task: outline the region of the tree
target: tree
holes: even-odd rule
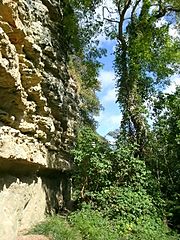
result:
[[[80,199],[85,200],[89,194],[89,197],[93,193],[101,191],[102,188],[110,185],[109,175],[111,171],[112,163],[108,157],[110,150],[110,148],[106,140],[93,131],[90,127],[82,127],[78,135],[77,144],[73,152],[74,156],[74,184],[75,188],[79,194]]]
[[[99,42],[96,38],[101,30],[101,23],[97,21],[94,16],[95,9],[101,1],[99,0],[83,0],[79,1],[75,0],[60,1],[61,16],[62,18],[58,30],[60,38],[59,40],[62,41],[63,51],[65,51],[66,57],[66,61],[68,61],[70,75],[76,80],[78,87],[79,100],[80,100],[79,106],[80,120],[81,124],[85,124],[90,126],[95,129],[96,123],[93,116],[98,114],[101,107],[99,100],[96,95],[96,91],[100,90],[100,84],[98,80],[98,72],[101,65],[98,59],[107,52],[98,46]]]
[[[117,31],[111,31],[110,35],[117,40],[114,66],[116,75],[118,92],[117,101],[121,108],[123,116],[121,126],[121,133],[133,143],[136,143],[139,147],[134,156],[145,157],[146,146],[148,139],[147,108],[145,107],[145,103],[156,90],[156,88],[169,83],[169,77],[177,70],[177,54],[178,44],[176,40],[169,36],[169,14],[172,14],[171,20],[180,9],[175,1],[171,1],[129,0],[113,0],[116,9],[117,19],[105,18],[106,21],[117,25]],[[161,22],[162,18],[167,20],[165,22]]]
[[[160,94],[156,100],[154,106],[155,120],[153,132],[153,138],[152,145],[153,152],[150,156],[150,160],[149,163],[151,168],[155,175],[165,199],[167,204],[167,216],[169,225],[175,227],[179,226],[180,212],[179,206],[180,200],[180,177],[179,179],[180,167],[179,159],[180,153],[180,146],[179,148],[180,140],[180,88],[177,88],[175,94]]]
[[[166,130],[160,120],[161,114],[157,115],[157,124],[152,133],[147,123],[147,108],[145,104],[150,99],[151,95],[155,96],[162,86],[168,84],[170,76],[176,71],[178,62],[178,42],[169,35],[169,21],[175,22],[175,15],[179,10],[175,1],[123,0],[113,0],[116,7],[116,19],[103,17],[119,30],[109,31],[111,37],[117,40],[114,65],[117,79],[118,100],[123,114],[120,135],[116,144],[112,147],[92,129],[93,124],[86,124],[91,122],[93,113],[98,110],[94,90],[99,87],[96,77],[99,53],[90,40],[92,32],[82,28],[83,36],[83,51],[73,55],[72,70],[80,80],[81,89],[80,93],[82,106],[81,116],[83,120],[83,127],[79,132],[75,148],[73,152],[74,158],[73,185],[81,200],[89,201],[92,207],[107,216],[114,221],[118,221],[118,225],[123,227],[123,231],[129,234],[136,232],[136,227],[145,224],[150,232],[153,222],[155,230],[160,225],[164,226],[162,219],[164,218],[164,202],[161,191],[165,194],[167,190],[175,195],[176,188],[165,190],[166,184],[171,188],[173,185],[171,179],[178,187],[177,174],[176,170],[173,175],[168,169],[169,165],[164,164],[168,160],[175,168],[177,157],[175,162],[171,159],[180,153],[175,142],[170,142],[172,132],[168,130],[170,126],[174,129],[174,123],[179,110],[174,101],[174,97],[161,101],[171,114],[164,116],[164,123],[168,126]],[[174,154],[167,154],[161,162],[162,151],[158,152],[160,148],[169,153],[172,145]],[[83,12],[81,4],[85,2],[89,5],[90,1],[76,2],[80,8],[79,17]],[[90,17],[84,26],[93,26],[92,18]],[[165,134],[160,139],[158,135],[162,131],[162,127]],[[161,234],[155,235],[151,239],[159,239]],[[149,237],[145,226],[143,235]],[[163,146],[164,139],[167,143],[167,148]],[[176,128],[177,140],[179,139],[179,134]],[[90,51],[86,51],[86,46],[90,47]],[[110,10],[104,7],[105,10],[111,14]],[[156,103],[156,111],[160,103]],[[147,150],[151,155],[149,160]],[[172,109],[170,102],[174,102]],[[163,228],[157,231],[161,233]],[[162,22],[163,18],[168,21]],[[171,13],[171,18],[167,15]]]

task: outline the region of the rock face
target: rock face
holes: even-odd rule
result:
[[[0,0],[0,192],[0,240],[7,240],[16,239],[17,232],[30,227],[34,224],[43,219],[45,212],[57,211],[69,199],[68,172],[71,168],[71,162],[69,151],[73,145],[78,116],[78,103],[77,84],[68,74],[62,31],[62,27],[63,11],[59,1],[55,0]]]

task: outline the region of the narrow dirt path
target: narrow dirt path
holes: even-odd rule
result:
[[[45,237],[47,236],[39,235],[27,235],[25,236],[21,236],[17,237],[17,240],[50,240],[52,239]]]

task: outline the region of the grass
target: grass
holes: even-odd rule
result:
[[[41,234],[51,238],[53,240],[82,240],[82,236],[80,232],[76,229],[70,226],[66,220],[62,217],[58,216],[51,216],[53,217],[49,217],[43,222],[42,222],[36,226],[34,228],[31,232],[33,234]]]
[[[36,226],[30,233],[37,234],[41,234],[51,238],[53,240],[179,240],[180,238],[175,232],[171,232],[163,222],[160,219],[159,222],[155,219],[141,219],[139,223],[132,223],[128,224],[123,221],[118,220],[115,222],[103,217],[101,213],[93,210],[89,208],[86,208],[79,211],[73,213],[66,219],[60,216],[53,216],[48,218],[43,222]],[[126,229],[123,227],[126,226]]]

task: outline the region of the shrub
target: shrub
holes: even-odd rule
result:
[[[53,216],[46,219],[47,220],[43,222],[34,227],[34,228],[31,232],[31,233],[42,234],[46,236],[50,237],[54,240],[81,240],[82,238],[82,237],[79,231],[75,228],[70,227],[70,226],[66,220],[61,217],[57,216]]]
[[[96,210],[92,210],[89,205],[83,205],[86,207],[83,207],[81,211],[78,211],[72,214],[71,215],[69,219],[70,219],[71,224],[77,228],[81,233],[83,237],[83,239],[94,240],[120,240],[120,237],[116,228],[113,224],[113,222],[109,221],[108,218],[104,217],[103,216],[100,212]]]
[[[88,205],[83,205],[82,211],[80,210],[70,214],[70,215],[67,219],[57,216],[50,217],[45,221],[36,226],[30,233],[42,234],[49,237],[53,240],[99,240],[178,240],[179,236],[174,232],[170,231],[160,218],[149,216],[142,216],[136,219],[136,222],[129,221],[122,218],[111,220],[103,216],[101,212],[94,210]]]
[[[145,216],[139,218],[136,223],[131,223],[126,225],[126,229],[124,229],[124,231],[123,235],[125,235],[127,240],[178,240],[179,238],[179,236],[174,232],[170,231],[168,227],[165,225],[161,219],[150,217]],[[119,222],[119,231],[121,231],[122,227],[122,223]]]
[[[105,188],[102,192],[97,193],[96,197],[97,201],[97,207],[102,210],[105,215],[112,219],[117,218],[124,219],[124,221],[131,221],[136,222],[137,219],[142,216],[155,215],[156,215],[156,209],[153,203],[153,198],[149,195],[147,194],[146,190],[145,190],[141,188],[140,189],[135,191],[132,187],[121,187],[113,186],[109,188]]]

